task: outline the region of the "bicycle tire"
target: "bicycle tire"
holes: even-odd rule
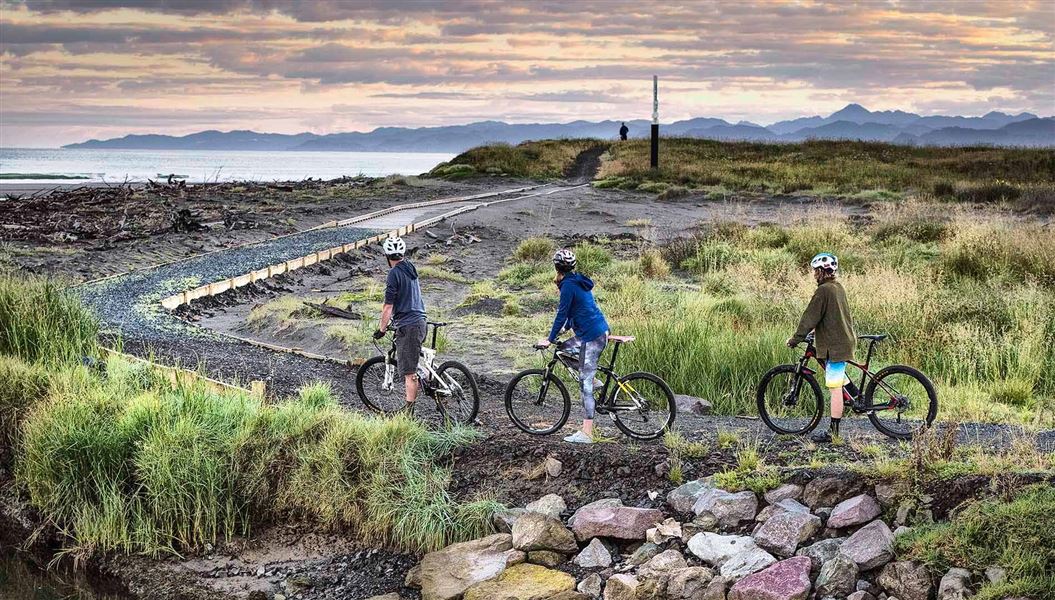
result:
[[[938,407],[937,394],[932,382],[921,371],[906,365],[891,365],[882,369],[873,377],[869,381],[864,394],[864,400],[867,405],[874,405],[873,399],[880,381],[891,375],[898,374],[906,375],[916,380],[926,391],[928,398],[928,408],[925,424],[928,428],[936,418]],[[902,440],[908,440],[912,438],[914,431],[907,432],[890,429],[877,415],[877,411],[870,411],[866,414],[874,427],[882,433],[892,438]]]
[[[451,360],[443,363],[436,369],[437,377],[442,379],[446,371],[451,370],[456,370],[461,372],[465,379],[469,384],[471,395],[471,401],[470,412],[462,418],[455,419],[455,422],[468,425],[473,423],[478,413],[479,407],[479,391],[475,378],[470,370],[464,364]]]
[[[403,407],[405,403],[405,396],[400,399],[399,406],[395,409],[386,411],[370,399],[365,389],[365,378],[368,373],[379,366],[382,370],[382,378],[383,374],[385,356],[375,356],[365,361],[358,367],[356,375],[356,390],[361,400],[365,406],[374,412],[381,414],[392,414],[396,410]],[[397,373],[394,377],[401,378],[402,376]]]
[[[676,418],[676,404],[673,392],[667,383],[657,375],[646,372],[635,372],[619,378],[620,383],[625,383],[635,380],[646,380],[656,384],[662,392],[667,405],[668,415],[661,427],[651,432],[643,433],[632,428],[623,419],[622,412],[616,411],[611,413],[615,424],[624,434],[634,439],[643,440],[652,440],[663,436],[673,425]],[[623,390],[618,384],[612,394],[612,405],[616,403],[616,396]]]
[[[518,373],[507,385],[504,395],[504,402],[507,413],[514,425],[526,433],[533,435],[548,435],[560,430],[566,423],[570,415],[571,406],[569,393],[565,385],[554,375],[550,373],[548,379],[550,385],[555,385],[559,392],[562,399],[562,410],[560,418],[550,427],[538,429],[532,427],[516,413],[514,406],[514,396],[517,386],[526,378],[530,376],[537,376],[544,380],[546,376],[546,369],[530,369]]]
[[[808,373],[797,373],[797,366],[792,364],[777,365],[765,373],[760,382],[756,394],[756,404],[760,417],[767,427],[778,434],[797,435],[806,435],[818,426],[822,417],[824,395],[819,384],[814,376]],[[779,375],[795,375],[807,383],[815,398],[812,416],[803,428],[791,429],[777,424],[766,406],[766,391],[771,382]],[[801,384],[798,389],[801,395],[802,391]]]

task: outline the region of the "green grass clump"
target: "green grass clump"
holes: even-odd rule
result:
[[[664,279],[670,275],[671,269],[670,265],[664,259],[660,251],[654,248],[650,248],[643,251],[638,260],[638,267],[643,276],[649,279]]]
[[[517,261],[541,263],[551,260],[553,255],[556,250],[556,245],[554,241],[548,238],[542,237],[532,237],[523,240],[519,243],[513,253],[513,259]]]
[[[612,263],[613,258],[611,253],[604,247],[598,244],[587,242],[582,242],[573,248],[577,259],[577,265],[576,270],[587,276],[592,277],[596,275],[605,267]]]
[[[73,294],[49,279],[0,272],[0,353],[21,357],[29,362],[41,362],[56,364],[79,362],[84,356],[96,356],[97,350],[98,321]]]
[[[18,439],[18,427],[30,409],[38,402],[47,396],[49,385],[47,371],[41,366],[25,362],[17,357],[0,355],[0,449],[13,449]],[[11,457],[3,456],[3,450],[0,450],[0,462]]]
[[[981,571],[993,564],[1007,569],[1007,580],[1001,583],[986,583],[975,597],[981,600],[992,600],[1009,597],[1055,598],[1055,527],[1051,524],[1055,511],[1055,489],[1049,485],[1038,485],[1026,489],[1009,502],[993,499],[973,502],[946,523],[916,527],[911,534],[896,539],[900,558],[924,561],[938,577],[953,566]]]

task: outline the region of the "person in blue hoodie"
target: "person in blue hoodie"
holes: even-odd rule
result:
[[[552,258],[557,273],[554,281],[561,292],[556,316],[547,339],[537,342],[541,349],[557,342],[557,337],[566,327],[572,329],[575,335],[561,345],[563,350],[579,349],[579,382],[584,411],[583,428],[563,440],[573,443],[593,443],[593,421],[595,409],[594,389],[598,360],[606,346],[609,329],[608,323],[597,305],[592,292],[594,284],[590,278],[575,271],[577,262],[575,254],[569,249],[559,249]]]

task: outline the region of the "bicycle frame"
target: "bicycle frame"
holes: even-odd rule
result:
[[[620,381],[620,377],[614,370],[620,346],[617,342],[612,351],[608,365],[598,364],[597,371],[604,376],[603,384],[600,391],[600,402],[597,408],[607,411],[614,409],[616,391],[621,390],[637,403],[635,396],[636,390],[627,383]],[[554,345],[554,350],[551,358],[545,370],[545,377],[538,397],[540,402],[547,394],[549,383],[549,378],[553,373],[555,366],[559,363],[570,371],[574,370],[560,358],[560,343]],[[608,391],[611,383],[615,382],[610,395]],[[633,410],[629,406],[626,410]]]
[[[439,377],[435,367],[437,336],[439,327],[447,325],[447,323],[426,322],[426,327],[432,327],[431,344],[423,347],[420,354],[419,366],[423,366],[429,375],[428,379],[436,384],[436,389],[450,395],[454,393],[450,385]],[[385,357],[385,378],[381,387],[388,392],[394,384],[395,355],[396,351],[394,333],[387,353],[383,350],[376,340],[371,341],[380,354]],[[429,338],[428,333],[425,340]]]
[[[862,405],[848,393],[844,385],[843,389],[843,399],[844,405],[850,407],[853,412],[860,413],[897,408],[896,390],[878,379],[878,385],[892,397],[889,403]],[[870,379],[875,380],[875,373],[869,370],[869,366],[875,351],[875,347],[880,340],[871,339],[868,348],[865,361],[861,363],[852,360],[846,361],[861,371],[861,377],[858,386],[859,395],[863,394],[866,382]],[[803,373],[811,375],[817,375],[815,371],[808,366],[810,359],[815,359],[821,367],[822,373],[826,364],[816,356],[816,349],[811,340],[807,342],[806,351],[798,361],[797,373]],[[793,391],[796,398],[798,394],[798,384],[801,380],[796,378]]]

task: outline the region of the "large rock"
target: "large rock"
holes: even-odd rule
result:
[[[876,520],[859,529],[842,544],[839,550],[856,562],[860,570],[865,571],[876,568],[885,564],[892,560],[894,556],[893,547],[893,534],[887,525],[881,520]],[[903,598],[899,600],[907,600]]]
[[[480,539],[453,544],[441,550],[428,553],[422,559],[415,579],[421,588],[423,600],[455,600],[462,597],[466,590],[476,584],[496,578],[506,569],[513,549],[511,534],[497,534]]]
[[[675,399],[676,406],[678,414],[685,414],[710,415],[713,409],[712,404],[707,400],[700,398],[686,395],[676,394]]]
[[[731,493],[720,489],[713,489],[702,493],[697,499],[692,509],[697,516],[707,512],[716,517],[720,526],[729,527],[735,527],[741,521],[753,520],[758,510],[758,501],[754,492],[747,490],[735,493]]]
[[[610,552],[599,539],[595,538],[573,559],[574,563],[584,568],[594,568],[611,566],[612,562],[612,557]]]
[[[901,561],[891,563],[885,566],[877,579],[877,583],[888,592],[889,596],[895,596],[900,600],[928,600],[931,587],[931,579],[926,567],[922,564],[911,561]]]
[[[775,558],[764,550],[755,546],[732,556],[722,564],[719,571],[722,576],[730,580],[735,581],[745,576],[761,570],[777,562]]]
[[[670,600],[698,600],[706,594],[708,585],[714,577],[713,571],[704,567],[687,567],[671,572],[667,587],[667,595]]]
[[[805,600],[811,588],[810,575],[810,559],[806,557],[794,557],[777,563],[759,572],[746,576],[734,585],[728,594],[728,600]]]
[[[636,577],[625,574],[617,574],[609,578],[606,583],[603,596],[604,600],[637,600],[637,593],[640,584]]]
[[[775,504],[783,500],[792,499],[796,500],[802,496],[803,490],[803,486],[789,483],[785,483],[774,489],[766,492],[763,497],[768,504]]]
[[[733,556],[747,550],[758,548],[752,537],[731,535],[724,535],[708,532],[704,532],[695,535],[688,542],[688,550],[705,562],[715,566],[719,566]]]
[[[867,591],[860,590],[852,593],[847,596],[846,600],[874,600],[875,597]]]
[[[822,475],[808,482],[804,488],[803,497],[804,503],[811,508],[824,507],[831,507],[844,500],[863,492],[866,487],[864,480],[852,472],[846,471],[831,475]]]
[[[595,503],[581,508],[574,514],[570,524],[577,540],[584,542],[594,537],[607,537],[631,541],[644,540],[648,529],[663,521],[663,513],[656,509],[651,509],[605,505],[599,506]]]
[[[827,562],[839,554],[841,546],[847,538],[832,538],[821,540],[809,546],[799,549],[796,553],[796,555],[811,557],[812,565],[811,570],[815,572],[819,571],[823,564]]]
[[[810,509],[796,500],[788,498],[789,499],[783,499],[764,508],[760,511],[756,517],[756,521],[764,522],[774,515],[780,512],[793,512],[806,514],[810,513]]]
[[[600,598],[602,591],[602,579],[600,575],[596,573],[594,573],[582,580],[577,586],[577,591],[591,598]]]
[[[498,578],[476,584],[467,589],[464,595],[464,600],[494,600],[498,598],[505,600],[548,600],[565,591],[573,591],[575,587],[575,579],[568,574],[536,565],[525,563],[508,568]]]
[[[715,576],[708,585],[703,594],[693,600],[726,600],[727,596],[727,590],[732,581],[722,576]]]
[[[856,591],[856,583],[859,570],[855,562],[843,554],[838,554],[823,564],[815,581],[817,595],[821,597],[828,597],[843,598]]]
[[[613,508],[622,506],[622,501],[617,498],[604,498],[582,506],[579,511],[589,510],[603,508]],[[578,511],[575,512],[568,520],[568,526],[573,528]]]
[[[971,595],[970,586],[972,574],[969,570],[953,567],[940,580],[938,591],[938,600],[965,600]]]
[[[774,515],[766,520],[753,536],[757,545],[781,557],[792,557],[799,545],[809,540],[821,527],[821,521],[819,517],[808,513],[794,512],[785,510]]]
[[[827,527],[834,529],[849,527],[866,523],[881,515],[882,510],[878,502],[868,494],[861,494],[840,502],[834,506],[826,524]]]
[[[554,568],[566,561],[566,557],[562,553],[546,550],[535,550],[527,553],[527,562],[545,567]]]
[[[649,542],[640,545],[627,560],[628,564],[636,566],[644,563],[660,553],[663,549],[659,545]]]
[[[654,557],[638,568],[638,577],[653,577],[669,575],[673,571],[687,567],[686,561],[680,552],[674,549],[669,549]]]
[[[526,511],[538,513],[546,515],[556,519],[560,519],[562,513],[567,507],[565,502],[561,496],[554,494],[548,494],[533,502],[529,503],[526,507]]]
[[[713,485],[704,480],[695,480],[683,484],[668,493],[667,498],[668,505],[677,512],[687,514],[692,512],[692,508],[699,496],[706,491],[714,489]]]
[[[519,550],[527,552],[541,550],[546,550],[568,554],[578,552],[578,546],[572,532],[559,520],[540,513],[528,512],[517,520],[513,526],[512,539],[513,547]]]

